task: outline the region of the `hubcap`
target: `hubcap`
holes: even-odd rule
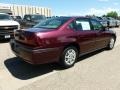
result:
[[[114,42],[115,42],[113,38],[111,38],[110,43],[110,48],[113,48],[114,46]]]
[[[71,49],[67,51],[65,55],[65,60],[66,64],[71,65],[75,62],[76,58],[76,51],[73,49]]]

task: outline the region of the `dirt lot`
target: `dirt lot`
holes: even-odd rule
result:
[[[18,58],[14,57],[16,56],[11,52],[10,47],[8,42],[1,42],[0,45],[0,90],[14,90],[18,89],[23,90],[67,90],[120,90],[120,28],[114,28],[116,29],[112,29],[117,32],[117,41],[114,49],[110,51],[102,50],[93,53],[88,55],[86,55],[80,58],[80,61],[75,64],[75,66],[69,69],[63,70],[55,64],[48,64],[36,66],[33,66],[24,62]]]

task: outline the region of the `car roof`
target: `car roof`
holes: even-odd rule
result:
[[[80,18],[89,19],[91,17],[79,16],[59,16],[61,17],[57,16],[59,17],[52,17],[55,18],[71,18],[69,19],[76,18]]]
[[[25,14],[25,16],[28,15],[32,15],[30,16],[34,15],[38,15],[43,16],[45,15],[37,14]]]

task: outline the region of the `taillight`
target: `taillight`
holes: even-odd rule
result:
[[[35,38],[36,42],[39,46],[43,46],[44,43],[40,36],[40,33],[35,33]]]
[[[34,47],[43,47],[44,43],[43,45],[43,40],[41,39],[40,34],[32,32],[31,32],[24,30],[18,30],[14,32],[14,34],[16,41],[20,42],[20,43]]]

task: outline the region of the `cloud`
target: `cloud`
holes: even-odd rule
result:
[[[85,13],[88,15],[94,15],[92,14],[100,16],[112,11],[116,11],[120,16],[120,9],[116,8],[104,8],[100,9],[92,8],[88,10],[89,11]]]

